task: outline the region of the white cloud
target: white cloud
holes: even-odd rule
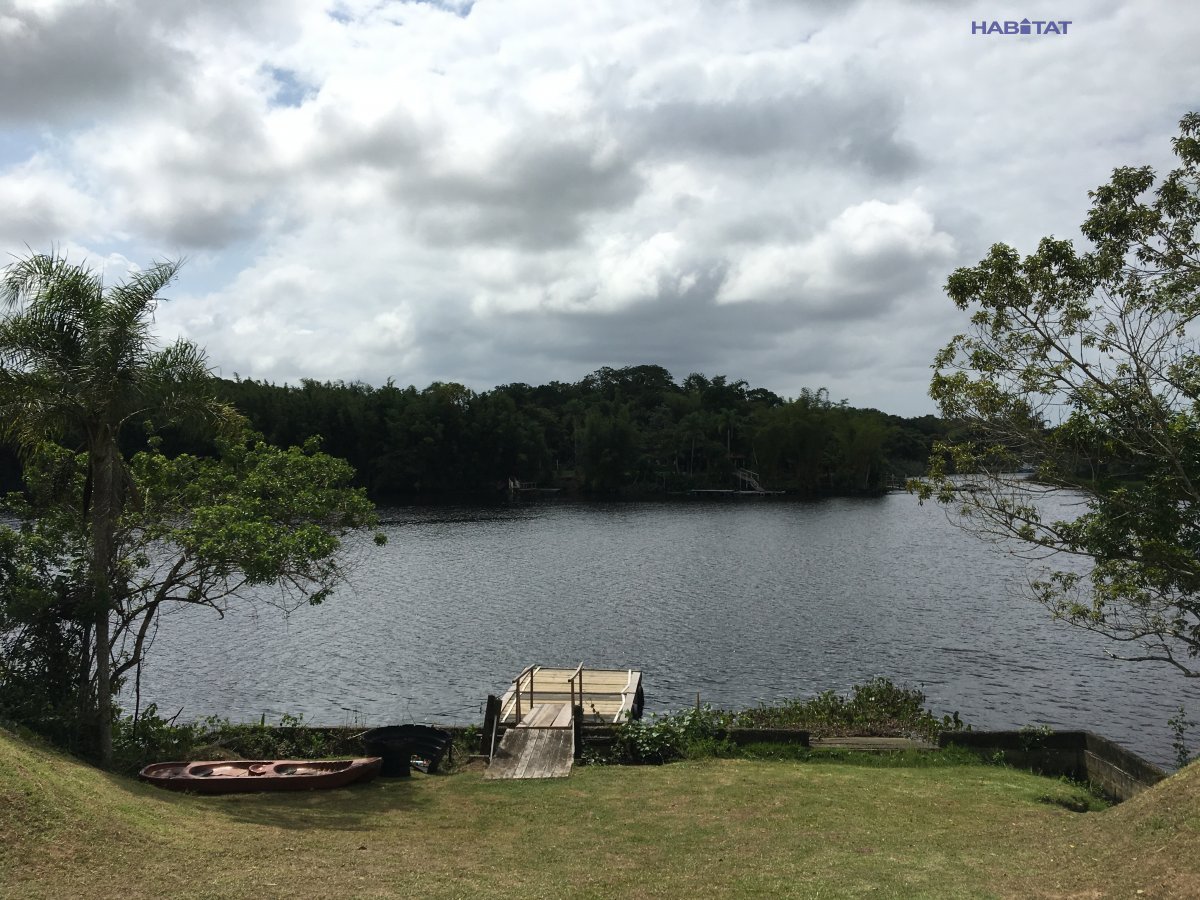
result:
[[[998,239],[1029,249],[1041,234],[1074,235],[1086,209],[1086,194],[1120,164],[1170,164],[1168,142],[1200,76],[1193,40],[1200,11],[1168,2],[1032,0],[1023,14],[1075,20],[1067,37],[1007,40],[970,35],[970,20],[995,16],[993,5],[929,3],[643,3],[565,4],[534,0],[483,0],[469,4],[288,0],[253,3],[132,0],[126,3],[14,3],[0,17],[0,151],[0,250],[85,247],[93,259],[191,256],[159,327],[200,339],[222,371],[273,379],[468,380],[476,389],[516,380],[576,379],[598,364],[659,362],[678,371],[722,371],[787,394],[820,382],[854,402],[923,412],[928,362],[960,321],[940,289],[950,268],[975,261]]]
[[[69,238],[78,240],[90,237],[102,224],[99,210],[92,197],[76,186],[50,163],[41,158],[36,157],[0,173],[0,245],[14,250],[26,244],[37,248]]]
[[[925,283],[930,268],[953,259],[954,243],[952,236],[936,229],[932,215],[912,199],[891,204],[872,199],[845,209],[810,241],[783,245],[766,244],[752,248],[733,264],[731,274],[718,295],[717,302],[794,301],[799,311],[848,319],[855,310],[865,315],[882,311],[871,305],[861,307],[864,298],[870,304],[890,304],[908,291]]]

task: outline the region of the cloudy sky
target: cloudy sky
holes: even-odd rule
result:
[[[430,2],[367,0],[0,0],[0,254],[57,249],[119,277],[129,267],[169,256],[188,259],[157,319],[164,339],[183,333],[206,347],[219,374],[294,382],[304,377],[418,385],[451,379],[481,390],[507,382],[574,381],[602,365],[662,364],[681,379],[690,372],[723,373],[792,397],[803,387],[827,387],[835,398],[904,414],[934,411],[926,395],[931,357],[963,323],[941,289],[952,268],[975,262],[998,240],[1028,251],[1042,235],[1076,237],[1092,190],[1119,164],[1171,166],[1169,141],[1183,112],[1200,107],[1200,5],[1180,0],[992,0],[986,3],[720,0],[494,0]],[[972,21],[1070,20],[1066,35],[972,35]]]

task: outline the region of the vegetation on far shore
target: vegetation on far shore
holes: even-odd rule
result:
[[[831,399],[825,390],[806,390],[793,400],[725,376],[693,373],[679,381],[660,365],[603,367],[575,383],[507,384],[480,393],[454,383],[434,383],[425,388],[303,381],[298,385],[278,385],[252,380],[212,380],[215,395],[239,411],[273,446],[298,446],[318,434],[324,451],[352,464],[359,482],[376,499],[498,496],[512,479],[587,495],[649,497],[698,488],[736,488],[738,468],[756,472],[763,487],[805,497],[874,493],[924,471],[932,443],[949,435],[947,424],[932,416],[905,418]],[[213,448],[200,434],[169,431],[163,434],[165,451],[207,454]],[[0,484],[18,485],[20,468],[0,450]],[[137,449],[138,435],[129,435],[127,449]]]

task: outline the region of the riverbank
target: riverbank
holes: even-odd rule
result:
[[[1184,897],[1200,890],[1200,839],[1194,826],[1200,811],[1200,769],[1190,768],[1117,808],[1083,813],[1072,810],[1096,807],[1089,795],[1072,785],[1008,769],[964,763],[936,768],[880,769],[837,763],[718,760],[653,767],[589,767],[554,782],[484,782],[477,772],[384,781],[328,793],[204,798],[171,794],[95,770],[0,730],[0,882],[11,897],[223,897],[468,896],[577,897],[858,896],[872,891],[887,896],[1113,896]]]

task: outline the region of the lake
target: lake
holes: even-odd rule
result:
[[[976,728],[1010,728],[1033,724],[1092,729],[1166,766],[1173,760],[1169,719],[1181,705],[1200,720],[1200,689],[1164,665],[1112,661],[1105,639],[1059,623],[1023,593],[1031,564],[961,530],[934,504],[921,505],[907,493],[806,503],[751,499],[743,502],[585,503],[560,500],[492,507],[401,507],[380,509],[389,543],[380,549],[363,538],[352,542],[353,583],[324,604],[285,614],[263,602],[236,606],[221,620],[211,610],[185,609],[165,614],[143,675],[142,702],[156,702],[162,714],[191,719],[213,714],[244,721],[298,714],[315,723],[480,722],[482,702],[529,664],[631,667],[643,670],[647,711],[677,710],[701,701],[721,708],[738,708],[851,687],[878,674],[924,690],[936,715],[956,712]]]

